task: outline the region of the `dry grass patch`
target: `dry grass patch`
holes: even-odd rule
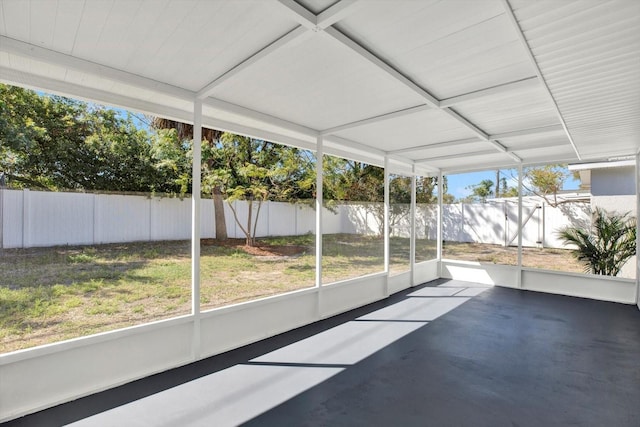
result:
[[[167,241],[76,247],[64,247],[2,250],[0,260],[0,352],[1,353],[191,313],[191,277],[190,243],[183,241]],[[219,243],[205,240],[201,247],[201,308],[205,310],[314,286],[315,272],[315,235],[260,239],[256,248],[245,248],[243,240],[231,240]],[[383,239],[374,237],[338,234],[323,236],[323,284],[383,271]],[[489,245],[445,243],[446,255],[458,259],[502,263],[515,259],[515,249]],[[546,268],[555,265],[574,272],[583,270],[566,251],[526,249],[524,259],[527,266]],[[395,238],[391,239],[391,271],[407,270],[409,266],[409,239]],[[417,241],[417,252],[427,259],[435,257],[435,241]]]

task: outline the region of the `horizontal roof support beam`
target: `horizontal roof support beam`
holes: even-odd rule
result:
[[[280,128],[307,136],[315,140],[320,133],[316,130],[260,112],[253,110],[234,104],[211,97],[203,100],[203,105],[218,109],[233,114],[237,114],[247,118],[255,120],[270,125],[276,126]]]
[[[432,107],[439,108],[439,102],[434,96],[424,89],[416,84],[403,74],[388,64],[368,50],[335,28],[329,27],[323,31],[334,39],[350,49],[377,67],[424,99],[425,103]]]
[[[489,149],[484,150],[479,150],[471,152],[457,154],[453,154],[433,157],[420,159],[415,160],[415,163],[425,163],[442,160],[446,160],[473,156],[486,155],[497,154],[495,150]]]
[[[6,52],[33,59],[47,63],[101,77],[111,80],[149,90],[162,93],[179,99],[193,101],[195,93],[191,91],[113,68],[65,54],[20,41],[4,36],[0,36],[0,51]]]
[[[0,66],[0,81],[2,81],[19,86],[23,86],[40,90],[44,89],[49,92],[92,102],[102,103],[113,106],[154,115],[161,115],[166,118],[178,121],[189,123],[193,121],[193,112],[165,106],[136,98],[129,97],[101,90],[59,80],[37,75]]]
[[[404,148],[402,149],[388,151],[387,154],[400,154],[417,151],[432,149],[451,147],[455,146],[464,145],[481,142],[480,138],[470,138],[466,139],[462,139],[456,140],[423,145]]]
[[[299,26],[294,29],[273,42],[224,73],[220,76],[216,78],[200,90],[198,91],[197,96],[199,99],[203,99],[209,96],[214,92],[216,87],[255,63],[304,34],[305,34],[309,31],[303,26]]]
[[[301,25],[307,28],[312,30],[316,30],[317,24],[317,16],[294,0],[278,0],[278,3],[282,5],[289,13],[289,15]]]
[[[383,158],[386,154],[384,151],[347,139],[335,136],[327,136],[322,138],[326,142],[338,144],[344,147],[355,150],[360,151],[367,154],[372,154]]]
[[[321,29],[324,29],[336,23],[345,18],[355,11],[361,6],[363,5],[363,0],[343,0],[338,2],[316,16],[316,26]]]
[[[506,152],[525,151],[532,151],[541,149],[552,148],[556,148],[561,146],[562,145],[557,142],[547,142],[543,143],[536,143],[535,145],[531,145],[516,147],[509,147]]]
[[[553,125],[551,126],[541,127],[502,133],[498,134],[490,135],[490,139],[495,140],[505,139],[536,135],[555,132],[564,132],[562,125]]]
[[[349,129],[390,119],[404,116],[431,109],[432,108],[425,104],[416,106],[369,118],[349,123],[324,130],[319,133],[326,135],[332,134],[340,131]]]
[[[449,108],[442,108],[441,111],[445,113],[457,121],[465,127],[474,133],[480,138],[485,141],[489,140],[489,135],[487,134],[465,118],[458,113],[453,110]]]
[[[490,96],[513,93],[532,88],[536,88],[541,85],[537,76],[533,76],[528,78],[503,84],[479,90],[456,96],[440,100],[440,105],[442,108],[454,106],[463,103],[478,100]]]

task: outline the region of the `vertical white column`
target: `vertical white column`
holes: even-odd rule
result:
[[[522,277],[523,273],[522,266],[522,260],[523,250],[522,246],[523,240],[523,200],[522,196],[523,188],[523,167],[521,162],[518,167],[518,227],[517,225],[518,239],[517,264],[518,268],[518,280],[517,287],[522,288]]]
[[[317,314],[319,318],[322,317],[322,303],[321,299],[322,285],[322,279],[323,225],[322,217],[323,211],[323,140],[322,136],[317,136],[316,163],[316,199],[315,203],[316,209],[316,237],[315,241],[316,247],[316,268],[315,283],[318,290],[317,295]]]
[[[201,193],[201,166],[202,118],[202,101],[197,98],[194,102],[193,152],[192,173],[192,222],[191,245],[191,257],[192,301],[192,314],[194,317],[194,333],[192,345],[192,354],[194,359],[198,359],[200,352],[200,242],[200,224],[201,220],[200,215]]]
[[[390,184],[389,161],[388,157],[385,155],[384,162],[384,214],[383,218],[384,234],[384,270],[386,274],[384,293],[385,297],[389,295],[389,288],[388,283],[390,260],[390,231],[389,227],[390,201]]]
[[[437,203],[438,203],[437,212],[437,249],[438,271],[438,276],[441,277],[442,263],[442,255],[443,249],[442,245],[443,239],[443,214],[444,176],[441,170],[438,174],[437,188],[438,192]]]
[[[640,310],[640,255],[637,248],[640,248],[640,221],[636,220],[636,304]],[[640,214],[640,197],[638,197],[638,188],[640,188],[640,150],[636,155],[636,218],[640,218],[638,215]]]
[[[415,165],[412,166],[411,191],[410,220],[410,227],[411,231],[410,242],[410,263],[411,281],[410,285],[415,287],[415,267],[416,245],[416,192],[417,188],[416,181],[415,169]]]

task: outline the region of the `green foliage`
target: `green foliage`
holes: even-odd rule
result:
[[[485,202],[487,198],[494,194],[493,190],[491,189],[494,185],[494,182],[488,179],[484,179],[480,183],[466,187],[472,191],[470,198],[471,200],[480,201],[483,203]]]
[[[552,164],[540,167],[530,168],[526,169],[523,178],[523,186],[528,193],[542,197],[551,206],[555,207],[562,203],[558,200],[557,195],[562,189],[566,180],[569,178],[570,174],[565,164]]]
[[[157,167],[152,148],[158,141],[151,141],[151,135],[145,130],[137,129],[131,116],[121,118],[116,111],[59,96],[45,96],[22,88],[0,84],[0,170],[6,174],[10,185],[17,187],[28,187],[55,190],[67,189],[121,191],[149,191],[172,192],[177,190],[175,180],[170,179],[161,167]]]
[[[315,174],[315,161],[310,152],[265,141],[224,132],[214,143],[203,142],[202,151],[203,164],[202,191],[209,194],[218,188],[231,207],[236,222],[246,236],[248,246],[252,245],[255,238],[256,227],[262,203],[267,200],[293,202],[314,197]],[[248,215],[246,223],[241,222],[232,203],[237,200],[243,200],[248,202]],[[254,213],[254,203],[257,207]]]
[[[609,213],[598,207],[593,216],[591,230],[570,227],[559,232],[559,236],[563,239],[565,243],[578,246],[573,252],[577,259],[585,264],[585,271],[597,274],[616,276],[627,260],[636,254],[636,222],[635,218],[630,217],[628,213],[624,214]]]
[[[323,165],[323,196],[325,200],[332,201],[371,202],[384,202],[384,171],[382,168],[364,163],[331,156],[324,156]]]

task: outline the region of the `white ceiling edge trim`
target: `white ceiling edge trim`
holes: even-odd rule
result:
[[[193,123],[193,112],[150,102],[135,98],[128,97],[97,89],[20,71],[0,66],[0,81],[5,83],[30,89],[41,90],[53,94],[96,103],[127,109],[145,114],[158,115],[173,120]]]
[[[66,68],[94,75],[117,82],[130,85],[160,93],[184,100],[193,101],[195,97],[195,93],[191,91],[137,75],[69,55],[10,38],[5,36],[0,36],[0,51],[10,53]]]
[[[581,160],[581,155],[574,141],[556,101],[552,94],[548,85],[544,77],[527,40],[508,0],[502,0],[503,7],[507,16],[515,30],[524,48],[526,53],[535,69],[537,75],[553,105],[560,121],[575,153],[579,160]]]
[[[320,134],[317,130],[282,119],[254,110],[221,100],[214,98],[207,98],[203,100],[203,105],[226,112],[227,113],[236,114],[248,119],[256,120],[265,124],[275,126],[285,130],[304,135],[315,140]]]

